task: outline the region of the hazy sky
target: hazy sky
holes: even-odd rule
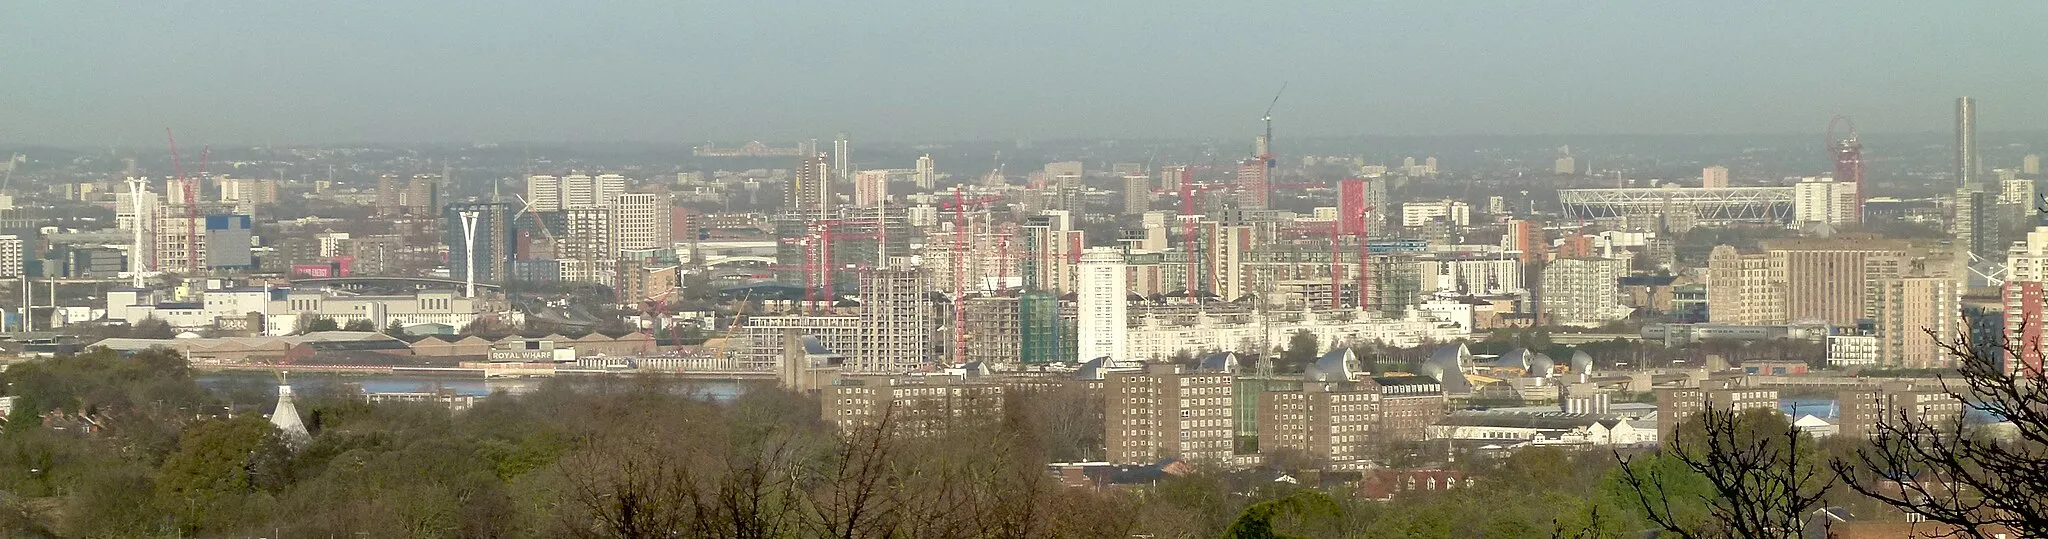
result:
[[[850,130],[856,139],[921,140],[1148,136],[1247,136],[1283,80],[1290,84],[1274,115],[1281,136],[1368,134],[1821,132],[1833,114],[1851,114],[1864,132],[1948,130],[1955,95],[1976,95],[1986,131],[2048,128],[2048,2],[1573,1],[1211,2],[1197,0],[845,1],[777,0],[359,0],[344,2],[211,0],[15,1],[0,10],[0,143],[154,145],[167,125],[195,142],[695,141],[824,137]]]

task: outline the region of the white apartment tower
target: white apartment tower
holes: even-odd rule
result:
[[[614,196],[625,192],[626,180],[624,176],[616,174],[604,174],[593,176],[582,174],[571,174],[566,176],[535,175],[528,178],[527,193],[527,202],[532,206],[531,211],[547,212],[568,209],[607,208]]]
[[[1540,301],[1543,312],[1550,316],[1552,325],[1595,327],[1627,317],[1630,310],[1619,303],[1620,294],[1618,278],[1626,274],[1627,266],[1626,261],[1610,259],[1561,259],[1553,261],[1541,271]]]
[[[1820,223],[1835,225],[1858,222],[1859,217],[1856,211],[1857,198],[1857,188],[1854,183],[1830,180],[1823,178],[1806,178],[1794,186],[1794,222],[1799,224]]]
[[[2026,234],[2024,240],[2016,242],[2007,249],[2007,281],[2048,282],[2048,226],[2038,226]]]
[[[833,177],[838,180],[850,179],[851,169],[850,142],[847,133],[840,133],[835,139],[833,149]]]
[[[0,278],[17,278],[23,275],[23,264],[25,243],[18,235],[0,235]]]
[[[1129,287],[1123,255],[1113,249],[1098,248],[1089,250],[1081,256],[1079,267],[1078,300],[1078,357],[1085,361],[1103,357],[1120,360],[1125,358],[1128,347],[1128,301]]]
[[[529,211],[545,212],[559,210],[562,204],[561,193],[561,179],[551,175],[532,175],[527,179],[526,192],[526,204],[530,206]]]
[[[611,240],[617,252],[621,254],[632,251],[670,247],[669,202],[663,193],[622,193],[614,196],[611,202]]]
[[[916,160],[915,175],[915,182],[918,188],[924,190],[931,190],[936,188],[936,183],[937,179],[933,160],[929,154],[925,154]]]

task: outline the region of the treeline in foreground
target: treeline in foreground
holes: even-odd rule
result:
[[[229,402],[197,386],[183,361],[167,351],[119,357],[103,350],[79,356],[16,364],[0,376],[16,402],[0,439],[0,535],[11,537],[378,537],[1049,538],[1208,537],[1632,537],[1657,526],[1639,505],[1638,490],[1610,452],[1531,448],[1501,459],[1462,458],[1450,466],[1480,478],[1472,488],[1404,493],[1387,502],[1358,499],[1347,482],[1316,489],[1317,474],[1294,473],[1295,482],[1277,481],[1280,470],[1199,470],[1134,487],[1097,490],[1062,486],[1044,467],[1071,444],[1057,400],[1008,399],[1002,419],[929,437],[895,438],[864,432],[843,435],[820,418],[816,399],[774,390],[752,390],[724,404],[702,400],[668,380],[615,378],[554,382],[531,394],[492,396],[464,413],[424,404],[369,404],[352,395],[312,392],[297,403],[313,438],[295,449],[260,415],[270,403]],[[1677,459],[1650,453],[1634,465],[1658,478],[1657,493],[1684,519],[1707,518],[1713,486]]]

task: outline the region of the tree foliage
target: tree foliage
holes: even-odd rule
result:
[[[1617,455],[1622,479],[1647,519],[1670,534],[1685,538],[1800,538],[1803,517],[1819,506],[1836,483],[1810,437],[1784,420],[1775,410],[1739,411],[1715,406],[1711,401],[1648,461]]]
[[[332,319],[324,317],[311,317],[305,321],[303,329],[300,333],[308,333],[328,331],[337,331],[341,329],[339,323]]]

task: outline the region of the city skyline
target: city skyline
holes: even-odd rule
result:
[[[102,146],[153,142],[167,124],[197,140],[292,144],[532,140],[601,141],[798,140],[851,130],[872,141],[1085,137],[1244,136],[1257,132],[1260,111],[1283,83],[1289,85],[1274,112],[1280,154],[1291,137],[1379,135],[1805,132],[1836,114],[1854,116],[1865,132],[1936,132],[1951,123],[1955,96],[1979,99],[1984,133],[2048,124],[2048,106],[2025,95],[2048,80],[2007,51],[2028,50],[2026,22],[2048,15],[2048,8],[2022,5],[1995,17],[1939,5],[1868,8],[1843,2],[1776,6],[1492,6],[1324,5],[1247,11],[1225,6],[1114,5],[912,6],[908,4],[725,6],[620,1],[589,5],[526,3],[487,12],[415,6],[346,10],[322,6],[135,6],[114,12],[61,4],[18,7],[0,26],[0,46],[27,53],[0,58],[0,71],[37,75],[0,123],[0,142]],[[1131,20],[1182,31],[1131,32]],[[170,24],[190,39],[156,40]],[[95,32],[68,33],[89,20]]]

